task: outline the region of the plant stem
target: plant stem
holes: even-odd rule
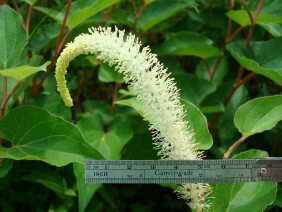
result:
[[[212,79],[212,73],[208,62],[207,59],[203,58],[202,59],[203,61],[207,71],[209,75],[210,79]]]
[[[246,9],[248,13],[249,15],[250,13],[250,19],[251,23],[248,33],[246,41],[246,48],[249,48],[251,40],[253,33],[257,18],[262,7],[264,2],[264,0],[260,0],[260,1],[256,9],[256,11],[253,17],[250,12],[248,7],[246,7]]]
[[[117,4],[114,4],[110,9],[108,13],[104,16],[102,21],[101,21],[100,25],[104,25],[109,19],[117,6]]]
[[[25,27],[27,32],[29,32],[29,28],[30,24],[31,16],[33,8],[32,4],[31,6],[30,4],[27,17]]]
[[[71,27],[70,30],[69,28],[67,32],[61,41],[59,45],[57,55],[56,55],[57,57],[59,53],[63,47],[63,46],[66,41],[66,40],[72,31]]]
[[[232,40],[245,28],[241,26],[235,30],[232,34],[233,35],[228,36],[226,39],[226,44],[232,41]]]
[[[7,76],[3,77],[3,94],[2,98],[1,111],[1,118],[4,118],[5,110],[5,104],[7,97],[7,77],[5,77]]]
[[[227,42],[227,41],[231,33],[232,23],[232,21],[229,17],[228,22],[227,30],[226,37],[226,44]],[[234,8],[234,1],[236,0],[230,0],[229,5],[230,10],[233,10]]]
[[[63,36],[66,24],[67,19],[68,17],[72,2],[72,0],[68,0],[68,4],[67,5],[65,14],[62,25],[60,29],[60,31],[57,42],[55,51],[55,55],[57,56],[59,52],[58,49],[61,42],[61,40]]]
[[[212,81],[216,72],[216,70],[217,70],[222,58],[222,55],[220,55],[217,59],[216,63],[213,70],[211,74],[211,79]]]
[[[2,118],[4,118],[6,106],[9,100],[13,95],[16,91],[20,85],[22,81],[20,79],[15,86],[7,96],[7,91],[6,89],[6,93],[5,99],[3,94],[3,97],[1,109],[2,111]],[[4,82],[5,84],[5,81]],[[4,91],[5,93],[5,90]]]
[[[111,110],[111,114],[113,114],[115,106],[115,102],[117,98],[118,90],[120,86],[120,83],[116,82],[115,86],[114,91],[112,102]]]
[[[234,84],[234,87],[236,87],[239,83],[242,77],[244,71],[244,67],[242,66],[240,66],[239,69],[238,74],[237,72],[236,80]]]
[[[52,58],[50,63],[47,68],[47,69],[38,85],[37,93],[34,93],[34,95],[38,95],[38,93],[48,75],[51,70],[52,69],[56,59],[61,49],[64,44],[64,43],[71,32],[73,30],[71,29],[70,28],[64,37],[63,36],[64,31],[66,23],[71,6],[72,2],[72,0],[68,0],[68,2],[67,6],[66,11],[62,25],[60,29],[60,34],[59,34],[55,50],[55,52]],[[62,36],[63,38],[62,40]]]
[[[16,1],[14,0],[12,0],[14,6],[16,10],[20,15],[21,13],[21,12]]]
[[[244,1],[245,0],[240,0],[241,5],[242,4],[246,11],[250,19],[251,23],[251,25],[254,25],[255,24],[254,19],[252,15],[250,10]]]
[[[224,155],[223,159],[228,159],[235,149],[248,137],[246,137],[243,136],[233,144]]]
[[[135,0],[131,0],[132,5],[135,13],[136,15],[138,12],[137,7],[135,3]]]
[[[147,4],[145,0],[142,0],[142,6],[140,10],[138,11],[137,7],[135,3],[135,0],[131,0],[134,10],[135,14],[135,20],[133,28],[134,32],[136,32],[136,28],[138,21],[139,18],[147,6]]]

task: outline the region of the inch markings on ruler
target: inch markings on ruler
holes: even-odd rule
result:
[[[167,160],[87,160],[85,163],[85,183],[101,183],[124,184],[145,184],[172,183],[176,184],[185,183],[195,183],[204,182],[208,183],[215,182],[264,182],[271,181],[282,182],[282,158],[257,158],[259,159],[241,160],[191,160],[187,161]]]

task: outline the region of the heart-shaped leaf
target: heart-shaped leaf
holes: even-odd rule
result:
[[[27,43],[28,36],[22,24],[21,16],[14,10],[10,7],[6,5],[1,5],[0,8],[0,70],[15,67],[19,64],[21,55],[24,48]]]
[[[216,197],[212,199],[212,206],[210,210],[211,212],[224,211],[234,212],[241,211],[262,211],[275,200],[277,188],[277,182],[249,182],[247,183],[220,183],[212,185],[213,189],[212,195]],[[262,151],[258,150],[251,150],[238,154],[231,159],[252,159],[256,157],[266,157],[268,156],[267,152]]]
[[[117,160],[121,158],[121,151],[125,144],[129,141],[133,134],[129,121],[125,116],[121,115],[117,115],[111,122],[109,131],[105,132],[104,129],[106,125],[101,116],[97,114],[92,114],[92,115],[82,119],[76,124],[81,130],[87,141],[90,145],[96,148],[104,155],[106,159],[110,160]],[[87,205],[95,192],[101,185],[99,184],[85,184],[85,172],[84,167],[80,164],[74,164],[74,169],[77,180],[78,185],[79,201],[79,211],[84,211]]]
[[[281,55],[282,47],[282,36],[268,41],[251,42],[250,48],[246,48],[245,44],[241,42],[233,42],[227,45],[226,48],[229,52],[237,61],[239,63],[247,69],[259,74],[263,75],[277,83],[277,84],[282,85],[282,53]]]
[[[239,107],[239,108],[235,114],[234,121],[236,126],[242,134],[246,137],[256,133],[259,133],[272,128],[282,119],[282,95],[277,95],[275,96],[262,97],[251,100]]]
[[[178,32],[180,33],[176,33],[170,37],[156,50],[159,55],[187,55],[199,57],[203,58],[207,58],[217,56],[221,53],[220,52],[217,48],[212,45],[213,41],[198,33],[192,32]]]
[[[121,151],[123,147],[129,140],[133,135],[133,133],[129,121],[126,116],[121,115],[117,115],[112,121],[110,125],[110,130],[106,132],[104,130],[106,123],[104,123],[101,116],[95,114],[88,117],[82,119],[76,124],[82,132],[88,143],[100,151],[106,159],[110,160],[115,160],[120,159],[121,155]]]
[[[10,148],[0,147],[0,158],[11,158],[15,160],[40,160],[56,166],[63,166],[73,162],[84,164],[85,160],[90,159],[103,159],[103,156],[94,148],[87,143],[79,130],[76,126],[58,117],[51,114],[45,110],[32,106],[21,106],[23,107],[18,107],[10,111],[0,122],[0,137],[12,143]]]
[[[51,63],[49,61],[38,67],[28,66],[30,65],[19,66],[19,67],[2,70],[0,70],[0,74],[4,76],[11,77],[13,77],[19,80],[22,80],[27,77],[37,72],[42,71],[46,71],[46,67]]]

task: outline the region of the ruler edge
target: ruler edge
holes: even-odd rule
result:
[[[185,165],[217,165],[234,165],[249,164],[253,165],[257,164],[280,163],[282,162],[282,158],[276,157],[278,158],[265,158],[243,159],[232,159],[228,160],[220,159],[193,160],[95,160],[89,159],[91,160],[85,160],[85,174],[86,172],[86,165],[129,165],[127,164],[136,165],[153,165],[150,163],[154,163],[154,165],[171,165],[176,165],[174,164],[181,165],[182,162],[184,166]],[[85,175],[85,183],[90,184],[98,183],[111,184],[158,184],[163,183],[180,184],[184,182],[175,183],[178,179],[155,179],[157,178],[152,179],[152,182],[149,180],[137,178],[135,179],[127,179],[127,182],[118,182],[118,177],[117,181],[105,182],[109,180],[101,180],[98,182],[87,182],[88,179],[92,179],[90,176],[90,178]],[[263,177],[251,176],[253,180],[247,181],[228,181],[216,180],[216,178],[207,183],[231,183],[262,182],[282,182],[282,177],[272,176],[274,177]],[[208,181],[202,181],[200,178],[198,182],[197,180],[190,182],[186,183],[203,183]],[[207,179],[213,179],[211,178],[204,178]],[[216,161],[218,163],[212,163]],[[149,164],[144,164],[144,162],[147,163]],[[252,169],[252,167],[248,169]],[[174,182],[167,182],[172,181]]]

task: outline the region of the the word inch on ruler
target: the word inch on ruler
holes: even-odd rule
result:
[[[89,160],[85,161],[85,183],[100,183],[123,184],[147,184],[170,183],[176,184],[185,183],[197,183],[201,182],[210,183],[214,182],[218,183],[229,182],[264,182],[271,181],[282,182],[282,158],[257,158],[259,159],[241,160],[191,160],[187,161],[169,160]]]

